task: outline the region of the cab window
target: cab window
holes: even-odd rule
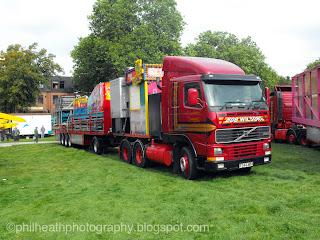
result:
[[[203,108],[200,105],[192,106],[189,105],[188,98],[188,90],[192,88],[194,88],[198,90],[198,96],[201,101],[202,99],[202,97],[200,87],[200,83],[196,82],[197,83],[188,83],[184,85],[184,103],[186,107],[201,108]]]

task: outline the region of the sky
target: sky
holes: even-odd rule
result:
[[[182,45],[185,46],[189,43],[195,43],[199,34],[207,30],[216,31],[226,31],[235,35],[240,39],[250,36],[260,49],[266,58],[266,63],[280,75],[291,77],[303,71],[308,64],[320,58],[320,0],[270,0],[266,1],[248,0],[176,0],[178,9],[187,24],[181,38]],[[80,37],[85,37],[90,34],[88,16],[92,14],[92,10],[95,0],[0,0],[0,50],[5,51],[10,44],[19,44],[26,48],[34,42],[38,42],[38,50],[44,48],[56,56],[55,60],[65,71],[64,76],[72,76],[72,68],[73,64],[70,53],[78,43]]]

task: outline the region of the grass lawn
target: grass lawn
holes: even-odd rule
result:
[[[243,175],[235,173],[211,174],[206,173],[197,181],[184,180],[181,176],[173,174],[170,167],[157,165],[152,168],[142,169],[121,162],[117,154],[117,149],[113,149],[107,154],[99,156],[79,148],[67,148],[54,143],[48,144],[28,145],[0,148],[0,239],[320,239],[320,148],[307,148],[295,145],[279,144],[272,144],[273,158],[271,164],[252,168],[251,173]]]

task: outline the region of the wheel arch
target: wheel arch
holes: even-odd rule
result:
[[[193,153],[196,158],[198,155],[196,149],[193,144],[191,140],[187,135],[179,134],[170,134],[166,137],[168,138],[167,140],[168,142],[173,144],[174,151],[175,153],[175,149],[180,150],[184,147],[186,146],[190,148],[190,149]]]
[[[295,136],[296,137],[297,137],[299,132],[298,130],[300,129],[292,128],[288,128],[286,134],[287,138],[290,132],[293,132]]]

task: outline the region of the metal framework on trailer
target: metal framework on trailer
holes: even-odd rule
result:
[[[293,99],[292,100],[293,105],[292,116],[294,122],[311,126],[320,127],[320,92],[320,65],[312,69],[297,75],[292,78],[292,91],[293,89],[292,95]]]

